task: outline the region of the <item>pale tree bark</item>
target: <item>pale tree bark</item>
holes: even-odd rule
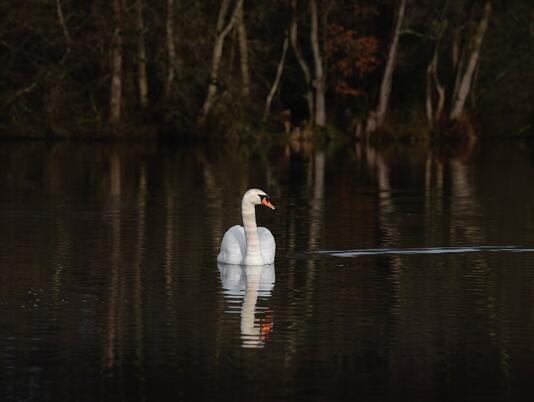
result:
[[[174,0],[167,0],[166,30],[166,41],[168,62],[167,69],[167,75],[165,85],[165,97],[168,97],[170,95],[175,76],[176,62],[176,53],[174,33]]]
[[[400,34],[405,12],[406,0],[400,0],[394,28],[392,41],[388,53],[383,77],[380,88],[378,106],[377,106],[375,118],[376,122],[376,128],[382,126],[385,120],[390,96],[393,76],[396,63],[396,58]]]
[[[435,127],[438,120],[442,114],[445,100],[445,88],[440,82],[437,75],[438,55],[438,51],[436,49],[433,57],[427,68],[426,104],[427,119],[431,128]],[[434,105],[434,92],[435,90],[437,99]]]
[[[56,0],[56,10],[58,17],[59,22],[61,27],[62,27],[63,32],[68,45],[70,46],[71,42],[71,38],[67,27],[66,24],[62,7],[61,0]]]
[[[425,109],[428,123],[431,129],[435,126],[434,114],[433,107],[434,107],[433,102],[433,77],[434,61],[436,58],[436,50],[433,57],[431,61],[427,67],[426,74],[426,94]]]
[[[477,66],[484,37],[488,27],[492,9],[490,2],[488,0],[485,4],[482,17],[475,32],[466,67],[464,72],[458,70],[458,74],[462,74],[461,78],[458,82],[458,87],[454,90],[455,95],[453,99],[450,116],[450,120],[455,121],[460,119],[464,112],[465,103],[470,92],[473,78]]]
[[[113,0],[112,4],[114,16],[114,29],[112,41],[111,56],[111,77],[110,100],[110,124],[113,126],[119,123],[121,117],[122,95],[122,34],[121,29],[122,9],[121,0]]]
[[[302,54],[298,41],[298,33],[297,10],[297,0],[291,0],[292,14],[292,18],[290,28],[290,39],[292,47],[300,67],[304,75],[306,86],[306,92],[305,96],[307,103],[309,119],[310,123],[314,121],[314,99],[312,87],[312,76],[308,65]]]
[[[238,37],[239,43],[240,63],[242,79],[242,93],[243,97],[248,98],[250,91],[250,78],[248,56],[248,46],[247,33],[246,29],[244,16],[243,3],[241,5],[238,11],[237,22]]]
[[[235,24],[239,10],[242,6],[243,0],[238,0],[232,13],[229,21],[225,26],[224,24],[227,10],[229,9],[230,0],[223,0],[221,6],[217,23],[217,31],[212,56],[212,64],[207,96],[203,104],[199,118],[198,124],[202,126],[204,125],[213,105],[217,92],[220,66],[225,38]]]
[[[318,10],[316,0],[310,0],[310,16],[311,20],[310,29],[310,38],[314,63],[314,76],[315,98],[315,110],[314,114],[315,120],[315,124],[319,126],[324,126],[326,123],[325,91],[326,87],[324,70],[323,65],[323,61],[320,50],[319,37]]]
[[[457,27],[454,32],[453,35],[452,43],[451,48],[451,57],[452,65],[453,69],[457,69],[460,58],[460,42],[461,36],[459,27]]]
[[[148,90],[146,63],[146,50],[144,34],[145,32],[145,28],[143,14],[143,0],[137,0],[136,10],[138,37],[138,61],[137,59],[138,76],[139,101],[142,107],[146,108],[147,104]]]
[[[437,70],[439,63],[439,55],[440,41],[439,39],[435,45],[433,56],[427,68],[426,93],[426,110],[427,118],[430,128],[435,128],[437,121],[441,118],[445,103],[445,88],[439,79]],[[436,96],[436,101],[433,100]],[[434,91],[436,95],[434,97]],[[441,39],[441,32],[440,37]]]
[[[269,114],[272,100],[278,88],[282,74],[285,62],[287,51],[289,39],[286,35],[284,40],[282,54],[279,62],[277,68],[276,76],[266,100],[265,108],[263,118],[263,120],[266,120]]]

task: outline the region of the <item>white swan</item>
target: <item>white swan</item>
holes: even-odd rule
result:
[[[275,257],[275,239],[269,230],[263,227],[257,227],[255,216],[255,205],[264,205],[274,210],[275,208],[271,203],[269,197],[264,191],[257,189],[250,189],[244,195],[242,201],[242,217],[244,226],[236,225],[227,230],[222,240],[220,253],[217,258],[217,262],[226,264],[249,265],[258,265],[273,264]]]

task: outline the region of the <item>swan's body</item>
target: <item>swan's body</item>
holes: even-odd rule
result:
[[[273,264],[275,257],[275,240],[272,234],[267,228],[261,227],[257,228],[255,216],[255,205],[262,204],[274,209],[266,193],[257,189],[251,189],[246,192],[242,200],[242,208],[243,226],[236,225],[227,230],[223,237],[221,245],[221,249],[217,259],[218,263],[244,265],[258,265]]]
[[[240,225],[236,225],[227,230],[223,238],[221,245],[221,250],[217,259],[220,263],[240,265],[258,265],[273,264],[275,255],[275,241],[273,235],[267,228],[261,227],[257,228],[257,235],[260,247],[260,254],[261,260],[257,259],[257,253],[249,256],[249,263],[245,262],[247,255],[247,239],[244,227]]]

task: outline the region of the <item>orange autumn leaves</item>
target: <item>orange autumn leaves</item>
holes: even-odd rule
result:
[[[328,27],[328,34],[325,49],[326,55],[329,62],[329,68],[334,78],[336,92],[342,95],[354,97],[360,96],[364,94],[363,90],[359,87],[358,82],[362,80],[366,75],[375,71],[377,67],[381,64],[381,60],[379,56],[380,46],[379,40],[375,37],[371,36],[359,36],[357,32],[336,24],[330,24]]]

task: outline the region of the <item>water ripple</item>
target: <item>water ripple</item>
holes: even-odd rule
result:
[[[486,252],[504,252],[529,253],[534,252],[534,248],[530,248],[522,246],[466,246],[464,247],[440,247],[418,248],[385,248],[363,249],[341,250],[320,250],[308,253],[309,254],[313,254],[326,255],[338,257],[354,257],[374,255],[383,255],[390,254],[403,255],[426,254],[438,254],[461,253]]]

